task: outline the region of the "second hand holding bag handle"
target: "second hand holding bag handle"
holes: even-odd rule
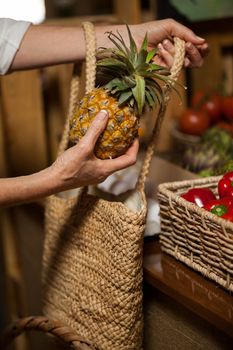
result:
[[[167,106],[169,102],[171,94],[172,85],[174,85],[179,76],[179,74],[183,66],[184,59],[185,53],[185,42],[175,36],[174,40],[175,50],[174,61],[170,71],[169,80],[170,78],[170,85],[166,85],[164,93],[164,98],[165,102],[163,106],[161,105],[158,113],[152,133],[150,141],[147,148],[146,153],[141,170],[137,183],[136,188],[139,192],[144,192],[146,179],[148,175],[151,162],[158,141],[159,135]]]

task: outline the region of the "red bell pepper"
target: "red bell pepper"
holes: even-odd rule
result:
[[[194,203],[200,207],[202,207],[210,201],[212,200],[216,200],[216,198],[213,192],[208,188],[192,188],[185,193],[180,196],[190,202]]]
[[[223,175],[223,177],[228,179],[232,181],[233,181],[233,171],[230,171],[226,173]]]
[[[232,172],[228,172],[225,174],[223,176],[219,181],[218,184],[218,191],[220,198],[227,197],[233,197],[233,172],[231,171]]]
[[[233,221],[233,197],[224,197],[224,198],[213,200],[204,205],[203,208],[216,215],[227,220]]]
[[[226,220],[228,220],[232,222],[233,222],[233,206],[231,206],[230,208],[229,206],[227,213],[220,217],[223,218]]]

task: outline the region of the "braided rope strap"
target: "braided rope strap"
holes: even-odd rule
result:
[[[97,349],[80,337],[72,330],[68,327],[59,322],[51,320],[45,317],[41,316],[32,316],[19,319],[8,327],[0,337],[0,346],[1,350],[6,348],[13,340],[15,338],[25,331],[39,331],[54,336],[64,344],[75,350],[97,350]]]
[[[86,73],[86,84],[85,93],[87,93],[91,91],[95,86],[96,68],[96,40],[94,28],[93,24],[90,22],[83,22],[83,26],[85,38],[86,46],[86,68],[87,66]]]
[[[90,22],[83,22],[82,25],[84,31],[84,35],[86,48],[86,58],[84,66],[83,64],[83,68],[85,71],[85,93],[89,92],[95,87],[96,67],[96,41],[94,25]],[[75,64],[74,67],[70,90],[70,95],[68,112],[68,116],[65,124],[61,141],[59,145],[58,156],[66,150],[68,146],[69,134],[69,124],[70,120],[73,115],[79,99],[80,85],[80,79],[81,71],[80,64]]]
[[[175,83],[183,66],[184,59],[185,53],[185,42],[178,38],[174,38],[175,52],[173,66],[171,67],[169,79],[170,79],[170,84],[165,86],[164,97],[164,104],[160,106],[157,118],[152,132],[151,139],[149,143],[141,170],[138,180],[136,188],[142,192],[144,191],[146,179],[148,175],[151,162],[158,140],[159,135],[166,110],[168,104],[170,99],[172,87]]]

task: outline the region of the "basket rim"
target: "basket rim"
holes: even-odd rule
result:
[[[210,184],[214,182],[217,182],[222,176],[223,175],[219,175],[217,176],[212,176],[203,178],[195,178],[186,180],[172,181],[160,183],[158,186],[158,189],[162,188],[170,188],[179,189],[177,188],[183,187],[187,185],[198,184]]]
[[[228,236],[226,229],[229,229],[231,234],[233,233],[233,222],[223,219],[208,211],[200,207],[193,203],[186,200],[171,190],[177,190],[181,188],[186,186],[210,184],[217,182],[222,176],[222,175],[218,176],[213,176],[206,178],[200,178],[188,180],[175,181],[163,183],[159,184],[157,191],[159,202],[160,200],[160,193],[164,195],[168,198],[170,206],[172,206],[171,202],[169,198],[173,201],[178,205],[183,207],[188,211],[192,211],[198,214],[203,222],[207,219],[215,223],[221,227],[225,235]],[[233,242],[233,235],[232,240]]]

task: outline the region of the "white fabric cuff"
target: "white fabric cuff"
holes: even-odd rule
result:
[[[22,21],[16,21],[11,19],[5,18],[1,18],[0,21],[0,75],[4,75],[8,70],[19,47],[23,37],[28,28],[31,24],[30,22]]]

